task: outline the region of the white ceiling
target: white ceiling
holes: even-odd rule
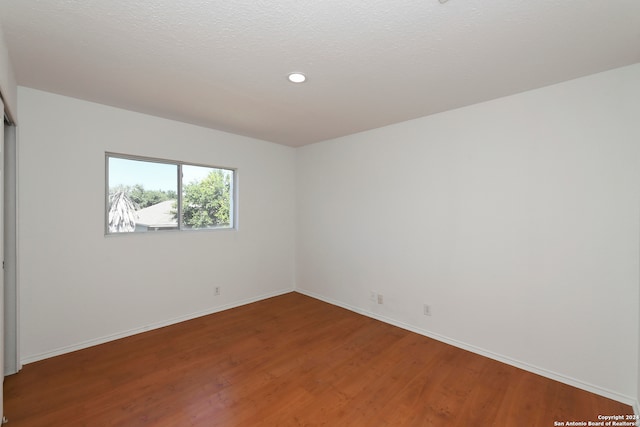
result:
[[[442,5],[438,0],[145,0],[0,0],[0,20],[19,85],[21,85],[293,146],[299,146],[455,108],[634,63],[640,62],[640,0],[450,0]],[[308,75],[307,83],[294,85],[285,78],[290,71],[301,71]]]

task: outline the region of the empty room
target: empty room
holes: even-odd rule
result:
[[[497,0],[247,1],[1,0],[0,5],[0,93],[6,121],[0,145],[3,266],[0,358],[5,373],[0,395],[0,417],[11,426],[636,426],[640,412],[640,5],[637,0]]]

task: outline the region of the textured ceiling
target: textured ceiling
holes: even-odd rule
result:
[[[0,20],[19,85],[26,86],[293,146],[299,146],[455,108],[634,63],[640,62],[640,0],[451,0],[443,4],[436,0],[244,0],[232,1],[210,0],[0,0]],[[302,71],[309,77],[306,83],[294,86],[285,78],[290,71]]]

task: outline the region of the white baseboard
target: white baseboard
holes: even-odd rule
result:
[[[498,361],[575,387],[632,406],[636,415],[639,415],[638,408],[638,400],[634,398],[570,377],[498,354],[445,336],[422,329],[400,321],[382,316],[378,314],[331,299],[307,290],[297,288],[295,291],[311,297],[348,310],[419,334]]]
[[[313,292],[302,289],[285,289],[243,300],[238,301],[156,323],[110,335],[59,348],[54,350],[27,357],[20,361],[21,366],[27,364],[101,344],[196,318],[223,311],[284,294],[294,291],[365,316],[408,330],[498,361],[602,396],[632,406],[635,415],[640,415],[640,405],[637,399],[570,377],[532,365],[444,336],[419,328],[412,325],[343,303]]]
[[[294,288],[289,288],[262,295],[252,298],[238,301],[182,316],[121,332],[63,347],[50,351],[26,357],[20,361],[21,366],[27,364],[75,351],[123,338],[167,326],[189,320],[234,308],[273,297],[293,292]]]

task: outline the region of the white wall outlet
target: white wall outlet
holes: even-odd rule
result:
[[[423,309],[423,314],[426,316],[431,316],[432,314],[431,308],[430,305],[426,304],[424,304]]]
[[[375,302],[377,302],[377,292],[373,291],[370,291],[370,295],[369,297],[370,301]]]
[[[214,294],[215,296],[219,296],[221,292],[221,288],[218,286],[217,285],[214,289]]]
[[[377,296],[377,303],[379,304],[383,304],[383,295],[379,294]]]

